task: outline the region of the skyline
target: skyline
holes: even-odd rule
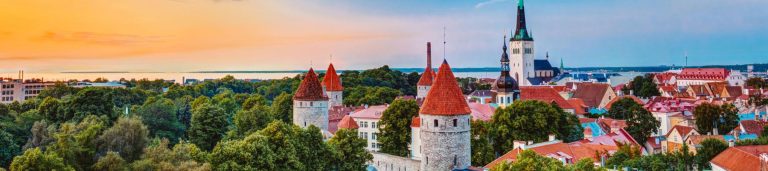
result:
[[[31,72],[103,71],[170,72],[221,70],[304,70],[310,67],[324,69],[333,54],[333,64],[342,70],[364,69],[387,65],[399,68],[417,68],[425,66],[426,42],[433,41],[433,61],[439,61],[443,56],[442,45],[443,27],[447,28],[447,58],[456,68],[497,66],[502,44],[502,35],[509,35],[514,26],[516,0],[464,1],[400,1],[393,3],[382,1],[326,1],[322,2],[286,1],[169,0],[165,1],[112,1],[108,2],[31,0],[0,3],[0,24],[11,27],[0,28],[0,72],[14,72],[22,69]],[[553,65],[558,65],[561,57],[567,67],[684,65],[684,54],[688,53],[690,65],[765,63],[768,50],[768,22],[768,12],[761,10],[768,2],[755,0],[731,1],[724,3],[712,0],[700,1],[689,0],[669,2],[659,0],[635,2],[591,1],[586,2],[554,1],[530,1],[526,2],[526,17],[536,43],[536,58],[543,58],[548,51]]]

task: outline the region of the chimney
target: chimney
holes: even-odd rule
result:
[[[633,96],[634,94],[633,90],[630,90],[629,93],[629,95]]]
[[[735,141],[733,140],[729,140],[728,143],[729,148],[730,147],[734,147],[735,145]]]
[[[431,42],[427,42],[427,68],[428,66],[431,70],[432,65],[431,64]]]
[[[556,140],[556,136],[553,134],[549,134],[548,137],[548,141],[555,141]]]
[[[523,141],[513,141],[513,149],[522,148],[520,149],[525,149],[526,144],[525,143],[527,142]]]
[[[716,127],[714,127],[711,135],[718,135],[718,128]]]

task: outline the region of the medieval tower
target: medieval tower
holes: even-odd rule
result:
[[[329,108],[328,103],[329,99],[324,93],[318,78],[313,69],[310,68],[309,72],[305,76],[293,97],[293,123],[303,128],[307,127],[310,125],[314,125],[324,131],[327,131],[329,122],[328,117]]]
[[[526,24],[523,0],[519,0],[517,11],[517,15],[516,28],[512,34],[514,36],[510,38],[511,63],[510,64],[512,77],[519,82],[519,84],[524,86],[531,85],[531,83],[528,78],[535,78],[534,63],[534,41],[526,27]]]
[[[427,41],[427,65],[422,75],[417,84],[417,94],[416,98],[419,99],[424,99],[429,91],[432,85],[435,73],[432,69],[431,62],[431,43]]]
[[[328,68],[325,76],[322,83],[323,88],[326,94],[329,99],[329,106],[333,107],[334,106],[343,106],[343,87],[340,79],[336,72],[336,71],[332,63],[331,63]]]
[[[518,83],[515,79],[510,76],[510,69],[509,65],[510,61],[507,52],[507,47],[505,41],[502,50],[503,50],[500,61],[501,65],[501,72],[499,77],[496,82],[495,88],[496,94],[497,92],[496,99],[497,103],[501,107],[505,107],[510,105],[519,98],[519,90]],[[503,40],[506,41],[506,35]]]
[[[419,112],[420,125],[421,153],[420,170],[427,171],[436,171],[462,169],[466,169],[471,165],[470,128],[470,109],[447,62],[444,60],[439,68],[433,84],[426,96],[422,106]]]

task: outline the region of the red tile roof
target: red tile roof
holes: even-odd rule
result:
[[[465,100],[461,90],[459,87],[455,77],[452,72],[450,67],[446,61],[443,61],[439,69],[434,83],[430,89],[420,110],[419,114],[442,115],[464,115],[472,113]]]
[[[668,131],[669,132],[664,135],[668,137],[673,131],[677,131],[682,137],[686,137],[686,135],[692,131],[693,131],[693,128],[688,126],[676,125]]]
[[[726,170],[742,171],[743,170],[760,170],[761,164],[759,155],[763,153],[768,153],[768,145],[756,145],[752,146],[742,146],[730,147],[713,158],[710,162]]]
[[[610,93],[608,90],[612,88],[609,84],[593,83],[577,83],[572,98],[579,98],[583,100],[586,105],[592,107],[596,107],[594,108],[600,107],[601,102],[606,93]]]
[[[670,82],[672,78],[678,75],[677,73],[667,72],[663,72],[665,73],[658,73],[654,74],[654,77],[657,82],[658,80],[658,84],[664,84]]]
[[[433,72],[431,67],[427,67],[423,73],[422,73],[421,77],[418,82],[417,85],[422,86],[430,86],[433,84],[434,76],[434,72]]]
[[[574,113],[577,114],[583,114],[587,113],[586,110],[589,106],[588,107],[585,103],[584,105],[584,101],[578,98],[572,98],[567,100],[574,108]]]
[[[491,120],[492,117],[496,109],[488,104],[474,103],[469,103],[468,105],[472,111],[471,114],[473,120],[478,120],[487,121]]]
[[[327,100],[328,98],[324,95],[322,87],[317,77],[317,76],[311,67],[309,71],[305,76],[293,97],[294,100],[312,101]]]
[[[537,100],[549,103],[555,102],[558,106],[564,109],[574,109],[574,107],[567,101],[554,89],[550,87],[546,86],[520,86],[520,96],[521,100]]]
[[[322,83],[326,90],[327,91],[343,91],[343,87],[340,80],[339,76],[338,76],[334,67],[333,64],[330,64],[326,72],[326,74],[324,78]]]
[[[571,164],[585,158],[592,158],[593,161],[601,161],[596,157],[597,152],[614,152],[619,149],[617,146],[582,143],[581,142],[565,143],[560,142],[558,143],[550,144],[534,147],[528,148],[538,154],[543,156],[554,157],[559,157],[568,158]],[[485,166],[485,168],[492,168],[496,166],[505,162],[514,162],[517,158],[518,154],[522,152],[523,150],[519,148],[516,148],[501,156]]]
[[[420,125],[421,121],[419,117],[414,117],[412,120],[411,127],[420,127]]]
[[[759,136],[761,136],[763,130],[766,125],[766,123],[761,121],[751,120],[742,120],[744,121],[740,121],[740,126],[743,127],[744,131],[750,134],[755,134]]]
[[[347,116],[343,116],[345,117],[338,123],[338,128],[341,129],[358,129],[359,127],[355,120],[351,117],[348,114]]]
[[[730,71],[725,69],[726,68],[684,68],[677,78],[677,79],[690,80],[725,80],[730,73]]]

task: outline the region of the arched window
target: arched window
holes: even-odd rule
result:
[[[434,127],[438,127],[438,120],[435,119],[434,122]]]

